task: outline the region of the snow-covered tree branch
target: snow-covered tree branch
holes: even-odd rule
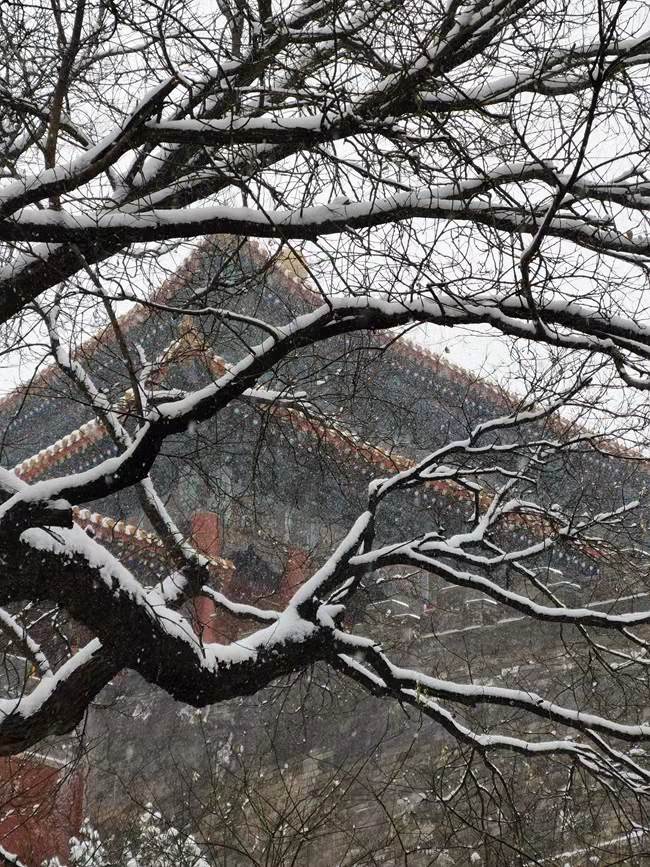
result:
[[[650,612],[647,607],[647,413],[643,395],[650,387],[648,104],[650,33],[643,3],[594,0],[578,12],[562,0],[377,1],[144,4],[62,1],[0,9],[0,34],[9,48],[0,67],[0,324],[4,357],[32,379],[2,403],[0,498],[0,629],[5,652],[26,662],[18,687],[7,682],[0,704],[0,755],[11,755],[76,727],[102,689],[122,671],[134,671],[181,702],[200,707],[256,692],[284,676],[324,664],[364,689],[429,718],[478,755],[555,756],[643,799],[650,788],[650,768],[628,750],[650,739],[642,701],[609,702],[583,686],[556,689],[533,674],[526,684],[477,683],[419,665],[362,616],[362,597],[380,605],[381,588],[416,574],[419,619],[459,593],[456,613],[491,605],[493,626],[517,622],[532,633],[578,643],[591,664],[624,689],[648,667]],[[298,470],[278,458],[264,495],[282,504],[286,561],[273,593],[245,593],[232,577],[238,565],[201,537],[182,510],[238,513],[238,545],[259,518],[252,491],[261,476],[264,437],[248,442],[245,412],[315,479],[317,457],[333,461],[337,487],[323,488],[307,503]],[[498,335],[519,365],[510,395],[483,384],[476,399],[470,385],[445,429],[455,368],[434,381],[424,363],[390,387],[373,371],[390,369],[394,341],[419,325],[440,333]],[[316,502],[329,533],[306,532],[300,569],[294,568],[291,521]],[[73,637],[64,653],[47,629],[43,608],[70,617]],[[239,631],[214,636],[198,618],[199,600],[211,601],[213,623],[236,619]],[[259,557],[244,578],[264,585]],[[199,244],[188,266],[177,268],[191,241]]]

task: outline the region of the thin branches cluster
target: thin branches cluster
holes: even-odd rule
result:
[[[629,747],[650,741],[650,726],[639,707],[592,711],[588,697],[457,681],[396,662],[349,614],[353,598],[392,569],[415,570],[440,585],[470,589],[536,630],[540,624],[575,636],[610,677],[647,672],[650,611],[566,601],[553,587],[549,555],[566,548],[632,576],[646,575],[644,484],[610,508],[574,513],[545,497],[544,477],[573,455],[591,451],[604,461],[630,460],[644,473],[643,449],[625,454],[603,436],[557,421],[598,399],[609,414],[622,388],[642,393],[650,387],[650,319],[647,308],[650,182],[647,172],[650,27],[643,4],[597,0],[582,7],[556,0],[243,2],[139,4],[57,0],[46,4],[3,4],[0,29],[6,49],[0,62],[0,244],[0,314],[6,355],[44,353],[112,442],[113,453],[80,472],[27,482],[8,465],[0,471],[0,631],[34,666],[19,696],[0,700],[0,754],[14,754],[77,725],[98,693],[123,669],[134,670],[176,698],[198,707],[254,692],[283,676],[324,662],[368,691],[431,718],[475,755],[551,755],[641,799],[650,793],[650,768]],[[366,486],[364,508],[280,611],[227,597],[150,477],[170,440],[220,416],[238,402],[298,407],[308,418],[318,419],[317,399],[299,389],[267,386],[285,361],[342,338],[417,325],[499,332],[515,347],[543,346],[559,370],[580,372],[528,397]],[[317,305],[274,322],[238,308],[236,284],[214,302],[204,294],[154,307],[158,317],[218,323],[241,335],[238,358],[212,367],[212,377],[190,391],[150,383],[171,349],[152,359],[120,334],[119,304],[147,305],[142,261],[161,267],[170,245],[209,234],[265,239],[269,256],[290,254],[309,264]],[[161,583],[150,587],[75,521],[79,509],[132,488],[176,568]],[[468,506],[462,532],[435,525],[397,538],[383,535],[383,516],[440,483]],[[20,613],[27,604],[64,610],[93,636],[58,665],[49,660]],[[112,399],[88,356],[75,351],[94,313],[113,330],[128,398]],[[230,643],[205,642],[195,633],[186,605],[203,595],[247,624],[247,634]],[[499,723],[503,708],[523,721],[519,732]],[[489,725],[470,721],[476,708],[489,708]]]

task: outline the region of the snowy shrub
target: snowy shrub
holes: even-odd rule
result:
[[[66,866],[56,857],[43,862],[43,867],[112,867],[117,864],[127,867],[211,867],[194,836],[165,823],[160,813],[148,805],[145,812],[141,815],[134,835],[118,843],[113,839],[103,842],[99,834],[86,818],[77,836],[70,839],[70,857]]]

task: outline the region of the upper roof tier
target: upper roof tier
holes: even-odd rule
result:
[[[287,385],[293,379],[325,413],[373,441],[393,441],[408,447],[429,447],[429,441],[419,443],[421,430],[436,423],[442,437],[458,428],[458,416],[482,417],[485,411],[502,411],[507,398],[501,391],[480,378],[449,363],[445,359],[392,335],[360,335],[332,340],[281,364],[277,382]],[[129,347],[141,344],[150,360],[160,359],[160,377],[190,387],[188,361],[199,343],[230,362],[238,358],[253,329],[222,324],[209,317],[192,317],[193,340],[182,345],[188,322],[181,313],[168,311],[228,304],[228,308],[278,324],[321,303],[321,297],[309,287],[294,260],[269,257],[256,243],[218,236],[206,238],[143,304],[135,305],[117,321]],[[76,432],[91,422],[95,415],[55,366],[39,369],[31,380],[21,385],[0,401],[0,426],[4,432],[1,458],[4,465],[14,465],[33,457],[66,436],[82,441]],[[109,325],[76,347],[77,358],[90,367],[94,381],[117,401],[131,389],[128,371],[116,341],[115,330]]]

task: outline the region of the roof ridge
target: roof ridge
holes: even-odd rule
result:
[[[128,542],[129,544],[138,543],[143,547],[151,548],[164,555],[166,551],[164,541],[156,534],[123,520],[118,520],[98,512],[93,512],[89,509],[73,506],[72,511],[74,521],[84,529],[91,528],[98,533],[100,538],[105,537],[112,541]],[[221,570],[233,571],[235,567],[233,562],[227,558],[217,557],[206,557],[210,565]]]
[[[402,335],[396,340],[394,336],[377,331],[374,336],[389,349],[394,349],[395,353],[408,359],[423,362],[433,370],[442,368],[449,374],[451,379],[468,387],[478,389],[484,393],[488,392],[497,403],[512,406],[519,398],[502,386],[445,358],[441,353],[432,350]],[[298,276],[294,270],[285,265],[283,260],[277,260],[276,267],[287,279],[287,287],[295,294],[307,302],[315,305],[323,301],[323,296],[310,287],[307,280]],[[587,427],[560,416],[550,420],[553,428],[559,433],[570,427],[590,435],[596,435]],[[616,440],[612,442],[611,456],[643,458],[643,453],[636,448],[619,445]],[[268,261],[268,254],[256,239],[247,239],[258,260],[264,258]]]

